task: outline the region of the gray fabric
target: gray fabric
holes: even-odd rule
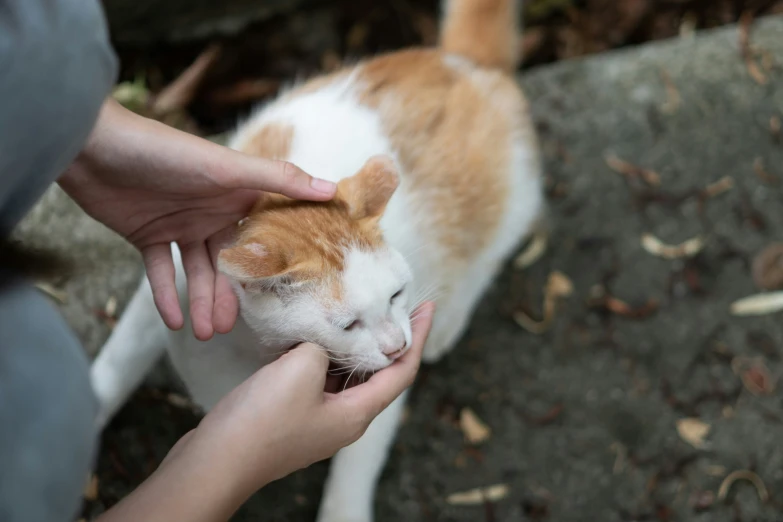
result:
[[[62,171],[66,169],[82,147],[93,125],[102,101],[108,93],[115,79],[117,66],[116,59],[109,43],[102,12],[97,0],[0,0],[0,237],[5,237]]]
[[[97,406],[89,381],[88,362],[82,348],[58,313],[42,295],[28,285],[18,283],[0,293],[0,464],[0,519],[4,522],[63,522],[74,519],[80,504],[81,496],[94,456],[97,435],[94,425]]]
[[[117,67],[98,0],[0,0],[0,238],[5,238],[45,190],[78,154],[89,134],[102,103],[114,81]],[[55,309],[30,286],[18,281],[0,290],[0,522],[63,522],[74,519],[95,450],[96,436],[93,419],[97,409],[88,378],[88,364],[80,345]]]

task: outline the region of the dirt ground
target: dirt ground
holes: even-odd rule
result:
[[[737,27],[531,70],[522,77],[540,133],[548,180],[552,233],[549,251],[526,270],[507,269],[484,299],[459,347],[440,363],[423,369],[412,393],[408,415],[382,477],[376,501],[377,521],[507,522],[524,520],[628,522],[641,520],[738,522],[783,521],[783,395],[777,382],[783,370],[783,325],[780,312],[757,317],[731,316],[730,303],[759,291],[750,275],[753,259],[767,244],[783,240],[783,151],[779,127],[783,108],[783,74],[778,63],[783,55],[783,17],[757,23],[752,34],[756,72],[742,59]],[[105,432],[97,469],[98,495],[85,503],[84,516],[89,519],[117,501],[151,473],[177,438],[196,425],[199,416],[168,401],[165,375],[138,392]],[[314,518],[328,464],[322,463],[264,488],[236,515],[235,520],[303,522]],[[554,270],[573,281],[574,293],[559,302],[551,328],[541,335],[524,330],[513,319],[521,311],[537,318],[542,314],[543,287]],[[640,238],[646,233],[674,245],[699,236],[705,246],[692,258],[666,259],[645,251]],[[472,506],[455,506],[446,501],[451,493],[502,483],[508,488],[505,498]],[[491,436],[480,445],[467,444],[457,418],[468,407],[491,428]],[[120,295],[120,311],[133,280],[124,271],[122,288],[109,289],[108,279],[88,283],[97,289],[76,294],[103,303],[107,295]],[[93,344],[108,331],[91,325],[76,327]],[[127,255],[128,266],[137,266],[137,258]]]

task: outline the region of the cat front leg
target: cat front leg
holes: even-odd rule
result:
[[[338,452],[332,461],[317,519],[318,522],[371,522],[373,518],[373,501],[378,480],[386,462],[391,445],[397,433],[408,391],[405,391],[371,423],[364,435],[354,443]]]

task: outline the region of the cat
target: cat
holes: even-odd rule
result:
[[[514,0],[451,0],[446,2],[439,47],[432,49],[411,49],[382,55],[304,83],[252,114],[237,130],[229,145],[245,153],[289,161],[315,176],[338,182],[336,199],[325,203],[297,202],[281,196],[265,195],[239,227],[236,243],[220,252],[217,267],[232,280],[240,300],[241,318],[231,333],[198,343],[188,329],[167,331],[156,311],[148,282],[142,283],[92,367],[91,378],[102,406],[100,424],[106,424],[166,349],[195,402],[208,410],[233,388],[299,341],[311,341],[326,348],[337,365],[365,375],[390,365],[411,342],[411,310],[424,298],[434,298],[438,307],[424,353],[425,362],[436,362],[460,339],[478,301],[504,263],[530,234],[544,211],[538,144],[526,101],[514,77],[519,47],[519,4]],[[333,458],[318,516],[320,522],[372,521],[374,490],[399,424],[405,393],[375,419],[364,435]],[[182,266],[176,268],[180,295],[186,294]]]

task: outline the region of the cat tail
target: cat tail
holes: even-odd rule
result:
[[[442,24],[440,39],[440,46],[445,52],[461,56],[480,66],[498,69],[511,73],[518,67],[520,56],[520,0],[445,0],[445,14]]]

